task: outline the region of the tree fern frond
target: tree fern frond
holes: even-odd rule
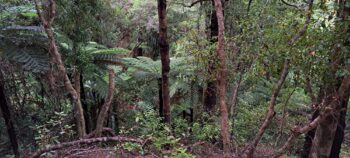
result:
[[[43,73],[47,72],[50,68],[49,58],[48,55],[45,50],[40,49],[33,47],[28,47],[28,46],[24,48],[11,47],[7,46],[4,50],[4,55],[10,60],[21,64],[23,69],[27,71],[30,71],[36,73]]]
[[[31,33],[35,32],[40,33],[44,33],[44,29],[42,27],[38,26],[24,26],[18,25],[14,25],[12,26],[8,26],[2,29],[2,31],[10,31],[18,33],[18,31],[27,31]]]
[[[10,60],[21,64],[24,70],[33,72],[38,73],[43,73],[47,71],[50,67],[49,59],[47,51],[47,42],[46,38],[42,33],[41,27],[31,26],[14,26],[12,27],[6,27],[6,29],[1,30],[0,35],[0,50],[2,50],[2,54]]]

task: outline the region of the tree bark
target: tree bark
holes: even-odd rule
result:
[[[274,109],[276,104],[277,98],[279,94],[287,76],[289,71],[289,61],[287,58],[284,63],[284,66],[279,79],[277,83],[274,91],[272,96],[271,97],[270,102],[269,109],[265,118],[265,120],[260,128],[258,133],[253,141],[253,143],[248,146],[247,149],[244,154],[245,157],[252,158],[256,147],[261,139],[265,131],[268,127],[272,120],[272,119],[275,115],[275,111]]]
[[[18,143],[15,128],[14,130],[14,126],[11,114],[9,107],[9,105],[7,101],[4,83],[4,78],[2,73],[0,70],[0,106],[3,118],[4,118],[7,129],[8,134],[10,142],[11,142],[12,149],[15,156],[15,157],[19,157],[20,156],[18,148]]]
[[[309,157],[324,157],[339,156],[339,154],[344,135],[344,131],[345,123],[344,118],[346,114],[346,111],[349,98],[349,94],[346,92],[344,92],[344,95],[338,94],[338,102],[332,106],[326,107],[321,108],[330,108],[339,110],[333,116],[329,116],[325,117],[325,121],[323,122],[317,127],[313,141],[312,146]],[[330,54],[331,58],[330,68],[332,75],[336,74],[336,71],[340,69],[345,64],[346,58],[341,57],[343,51],[336,47],[335,47],[333,52]],[[347,8],[349,8],[345,5],[347,1],[343,0],[337,0],[336,2],[339,7],[337,13],[337,17],[343,21],[338,21],[339,24],[344,22],[344,21],[349,15],[350,11],[344,14]],[[348,35],[350,32],[350,24],[346,29]],[[345,40],[344,45],[349,45],[349,41]],[[334,43],[334,45],[338,45],[338,43]],[[336,83],[338,79],[334,79]],[[344,37],[347,38],[347,36]]]
[[[224,36],[225,28],[224,23],[223,8],[221,0],[214,0],[218,26],[218,34],[217,55],[220,62],[218,72],[218,82],[219,98],[220,102],[221,122],[221,134],[223,141],[223,148],[226,153],[230,151],[230,141],[229,126],[228,111],[226,99],[227,93],[227,74],[226,57],[224,48],[225,44]]]
[[[347,100],[345,99],[349,99],[350,93],[350,74],[343,79],[341,84],[336,93],[329,97],[330,99],[329,104],[325,103],[321,103],[324,104],[328,104],[326,105],[321,105],[325,107],[327,107],[322,111],[320,111],[320,114],[311,122],[305,126],[301,128],[300,127],[296,127],[293,129],[291,134],[286,143],[277,151],[275,153],[273,157],[277,158],[278,157],[282,156],[285,152],[291,148],[297,137],[301,135],[302,134],[306,133],[315,128],[321,123],[329,120],[327,120],[329,116],[333,116],[334,117],[339,116],[339,113],[343,112],[347,109],[342,108],[342,106],[339,106],[339,102],[342,102]],[[313,157],[317,156],[324,157],[321,155],[317,155],[322,152],[315,151],[311,151],[309,157]]]
[[[97,119],[96,126],[96,136],[99,137],[101,136],[103,127],[104,127],[106,120],[106,119],[108,116],[108,112],[111,106],[111,104],[113,100],[115,89],[115,73],[113,69],[109,70],[109,86],[108,95],[105,102],[102,106],[99,114]]]
[[[81,91],[80,89],[80,95],[83,109],[84,113],[84,117],[86,126],[86,132],[88,133],[92,131],[92,127],[90,126],[93,124],[89,123],[92,121],[90,115],[88,105],[86,101],[86,97],[84,85],[84,81],[82,73],[80,75],[80,81],[79,81]]]
[[[158,0],[158,8],[159,28],[159,43],[161,59],[162,67],[162,92],[163,106],[164,122],[170,124],[171,122],[171,115],[170,98],[169,81],[170,63],[169,46],[167,36],[167,15],[166,10],[167,4],[166,0]]]
[[[82,138],[86,135],[86,131],[85,122],[82,105],[81,102],[79,95],[75,89],[74,88],[67,74],[61,55],[58,50],[56,43],[56,42],[52,28],[52,24],[54,20],[56,12],[56,4],[54,0],[49,0],[49,7],[48,16],[46,20],[44,16],[43,16],[38,5],[37,0],[34,0],[37,12],[38,15],[42,22],[49,41],[49,52],[54,63],[56,64],[57,68],[61,75],[63,75],[64,79],[64,84],[67,91],[68,91],[72,98],[73,102],[74,103],[76,112],[75,117],[77,122],[77,126],[79,137]]]

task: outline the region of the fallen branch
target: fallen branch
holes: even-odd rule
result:
[[[115,137],[103,137],[87,139],[82,139],[80,140],[63,143],[47,147],[36,152],[31,155],[30,158],[37,158],[41,156],[42,154],[47,152],[64,148],[71,146],[77,145],[88,144],[96,143],[101,142],[131,142],[141,144],[143,143],[143,140],[139,139],[117,136]]]

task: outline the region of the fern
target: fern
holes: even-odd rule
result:
[[[49,59],[46,48],[47,48],[47,42],[46,38],[42,33],[42,28],[34,26],[10,26],[12,27],[7,27],[0,32],[0,50],[1,54],[9,59],[22,65],[22,68],[27,71],[30,71],[36,73],[44,73],[50,69]]]

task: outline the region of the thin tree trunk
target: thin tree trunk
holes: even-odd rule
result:
[[[170,63],[169,46],[167,36],[167,14],[166,10],[167,4],[166,0],[158,0],[158,7],[159,27],[159,43],[161,59],[162,67],[162,93],[163,105],[164,121],[169,124],[171,123],[171,115],[170,98],[169,81]]]
[[[209,78],[207,81],[206,90],[205,88],[204,97],[204,108],[207,113],[211,116],[215,113],[215,107],[217,99],[217,81],[216,81],[212,79],[212,75],[215,74],[215,64],[213,60],[209,60],[208,72]],[[212,11],[210,15],[209,13],[208,16],[210,20],[210,28],[209,26],[210,31],[210,35],[209,39],[211,43],[215,43],[219,40],[217,39],[218,33],[218,22],[216,12]],[[215,8],[215,5],[214,0],[212,0],[212,7]]]
[[[75,89],[74,88],[68,76],[63,62],[60,54],[57,47],[56,42],[52,28],[52,24],[54,20],[56,12],[56,4],[54,0],[49,0],[49,5],[48,16],[46,20],[44,16],[43,16],[38,5],[37,0],[34,0],[38,16],[40,17],[41,21],[42,22],[49,41],[49,52],[51,56],[52,59],[56,65],[59,72],[63,75],[64,79],[64,84],[67,90],[71,96],[74,104],[76,112],[75,117],[77,122],[77,126],[79,137],[82,138],[86,135],[86,131],[85,122],[82,105],[81,102],[79,95]]]
[[[226,153],[230,151],[230,139],[229,128],[228,112],[226,99],[227,91],[227,76],[226,57],[224,48],[225,44],[224,36],[225,28],[224,23],[223,8],[221,0],[214,0],[217,19],[218,25],[218,34],[217,55],[220,62],[218,72],[218,86],[220,102],[221,120],[221,134],[223,141],[223,148]]]
[[[108,117],[108,112],[111,106],[111,104],[113,100],[115,89],[115,73],[113,69],[109,70],[109,86],[108,95],[105,102],[102,106],[99,114],[97,119],[96,126],[96,130],[95,128],[96,134],[96,136],[99,137],[101,136],[103,127],[104,127],[106,120]]]
[[[244,154],[245,157],[252,158],[256,147],[261,139],[265,131],[268,127],[272,120],[272,119],[275,115],[275,111],[274,109],[276,104],[277,98],[284,83],[289,71],[289,59],[285,60],[283,69],[281,73],[281,75],[277,83],[274,91],[270,101],[269,109],[265,118],[265,120],[259,130],[255,138],[254,139],[252,144],[248,145],[247,149]]]
[[[232,101],[231,107],[230,110],[230,116],[231,114],[230,119],[231,117],[233,122],[232,127],[233,129],[234,125],[234,118],[236,115],[238,100],[238,95],[239,89],[242,83],[243,72],[240,72],[240,75],[238,81],[237,81],[235,86],[233,90]]]
[[[84,112],[84,116],[86,127],[86,132],[89,133],[92,131],[91,122],[90,124],[91,120],[91,119],[88,106],[86,99],[85,89],[84,86],[84,81],[83,76],[84,75],[80,74],[80,81],[79,81],[81,92],[80,90],[80,94],[82,105]]]
[[[293,90],[288,96],[283,107],[283,112],[281,122],[279,129],[279,135],[277,137],[276,142],[276,146],[280,140],[281,136],[282,138],[284,126],[286,121],[287,113],[287,107],[289,103],[289,102],[293,95],[296,89],[293,89]]]
[[[6,95],[4,84],[4,78],[2,73],[0,70],[0,106],[3,118],[4,118],[7,129],[8,134],[10,142],[11,142],[12,149],[15,156],[15,157],[19,157],[20,156],[18,148],[18,143],[16,133],[13,122],[9,107],[6,96],[5,93]]]

